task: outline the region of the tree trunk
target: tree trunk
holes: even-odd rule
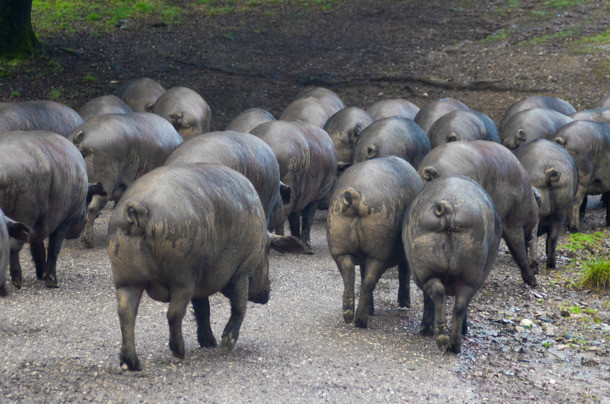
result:
[[[39,43],[31,24],[31,14],[32,0],[0,0],[0,57],[12,57],[22,55],[31,55],[35,50]]]

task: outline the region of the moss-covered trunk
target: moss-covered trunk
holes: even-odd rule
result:
[[[31,14],[32,0],[0,0],[0,57],[12,57],[22,55],[29,55],[33,53],[38,45],[38,41],[32,28],[31,19]]]

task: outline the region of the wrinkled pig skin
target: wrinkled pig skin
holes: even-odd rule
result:
[[[323,128],[330,136],[332,140],[336,150],[340,168],[349,165],[353,162],[354,148],[356,142],[363,130],[375,121],[367,112],[360,108],[356,107],[346,107],[333,115],[327,120]]]
[[[190,164],[182,166],[161,167],[146,174],[130,186],[113,211],[108,227],[107,250],[110,258],[117,299],[122,338],[120,362],[132,370],[140,370],[141,366],[135,351],[134,327],[139,303],[144,290],[154,300],[168,302],[169,346],[175,357],[184,358],[185,352],[182,330],[182,322],[188,303],[192,303],[197,324],[197,340],[202,347],[216,347],[216,340],[211,330],[209,296],[220,291],[231,300],[231,316],[222,334],[221,347],[226,351],[231,351],[237,341],[248,301],[264,304],[269,300],[268,251],[270,247],[277,248],[276,238],[303,246],[295,238],[274,236],[267,233],[263,209],[255,189],[245,177],[228,167],[208,164]]]
[[[135,112],[145,112],[147,105],[154,104],[159,97],[166,91],[159,83],[152,79],[144,77],[141,78],[135,78],[130,80],[124,84],[116,91],[116,95],[124,101]]]
[[[21,246],[28,241],[28,237],[29,229],[24,225],[18,222],[16,222],[5,216],[1,208],[0,211],[0,297],[6,297],[8,294],[6,287],[6,277],[9,264],[11,251],[18,250],[23,247]]]
[[[260,108],[251,108],[242,112],[230,121],[226,128],[227,131],[231,130],[232,131],[244,132],[248,133],[257,126],[266,122],[275,120],[274,116],[267,110]]]
[[[488,116],[481,112],[470,110],[466,111],[462,110],[458,110],[447,113],[437,120],[430,129],[428,133],[432,149],[442,144],[454,141],[488,140],[500,143],[499,133],[495,124]]]
[[[163,117],[169,121],[185,140],[203,133],[209,132],[211,120],[211,111],[209,105],[200,94],[190,88],[177,86],[165,91],[153,104],[149,104],[146,108],[147,112],[151,112]]]
[[[302,122],[289,122],[278,120],[262,124],[253,129],[251,133],[266,142],[272,149],[279,163],[281,181],[292,189],[292,196],[289,203],[285,205],[283,217],[288,217],[291,234],[309,245],[310,241],[310,232],[315,211],[320,202],[328,197],[335,180],[337,171],[337,158],[335,149],[331,139],[327,132],[316,126]],[[284,223],[275,229],[277,234],[283,234]]]
[[[490,197],[481,186],[469,178],[460,176],[449,176],[428,182],[412,203],[404,219],[402,236],[406,256],[416,284],[424,293],[424,311],[421,324],[420,333],[424,335],[434,335],[438,346],[441,350],[456,353],[461,351],[462,336],[467,334],[467,312],[469,304],[487,277],[497,257],[502,231],[501,221]],[[449,337],[446,332],[446,319],[445,314],[446,296],[455,296],[455,303]]]
[[[93,247],[93,231],[94,221],[109,200],[117,201],[128,186],[139,177],[149,171],[162,165],[173,150],[184,141],[168,121],[157,115],[145,112],[138,112],[130,114],[107,114],[92,118],[77,128],[69,135],[69,139],[76,145],[84,158],[87,166],[87,173],[90,183],[100,184],[103,191],[91,197],[87,212],[87,221],[83,234],[82,241],[86,247]]]
[[[86,222],[86,200],[88,188],[86,165],[79,151],[69,140],[55,133],[43,131],[13,131],[0,134],[0,207],[8,217],[23,224],[29,228],[29,242],[38,280],[43,278],[47,287],[57,287],[56,263],[64,238],[77,238]],[[11,251],[10,273],[13,285],[19,289],[22,284],[22,274],[19,259],[19,248]],[[49,238],[46,255],[44,241]]]
[[[580,111],[570,115],[573,120],[587,120],[605,123],[610,123],[610,107],[601,107],[596,109]]]
[[[367,327],[368,315],[374,312],[373,291],[382,274],[389,268],[398,265],[399,281],[398,300],[400,307],[410,307],[409,270],[404,254],[401,238],[402,223],[405,212],[410,203],[423,186],[422,181],[417,172],[408,162],[395,156],[391,156],[358,163],[350,167],[339,177],[331,195],[327,220],[327,239],[331,255],[336,263],[344,283],[343,302],[343,317],[346,322],[354,321],[357,327]],[[354,298],[355,265],[360,266],[361,286],[357,310],[354,314]]]
[[[277,219],[282,215],[284,203],[283,196],[289,198],[291,190],[285,185],[280,182],[280,168],[274,153],[267,143],[252,134],[233,131],[211,132],[189,139],[176,148],[165,161],[165,166],[193,163],[199,163],[220,164],[231,168],[242,174],[251,181],[258,193],[264,209],[268,228],[273,229],[283,223],[286,218]],[[276,222],[269,222],[272,217],[276,218]]]
[[[436,178],[451,175],[464,175],[471,178],[480,184],[490,196],[502,221],[503,231],[503,237],[513,257],[520,269],[523,280],[530,286],[536,286],[536,280],[532,269],[529,264],[526,246],[532,238],[538,219],[538,206],[535,193],[530,183],[529,176],[512,152],[498,143],[482,140],[467,142],[453,142],[442,145],[432,150],[421,163],[418,171],[425,181],[430,181]]]
[[[565,125],[574,120],[568,116],[556,111],[542,108],[534,108],[518,112],[511,117],[506,124],[503,130],[499,131],[502,144],[511,150],[515,150],[519,147],[523,145],[538,139],[545,139],[552,140],[556,132]]]
[[[572,208],[578,184],[578,171],[575,161],[567,151],[554,142],[544,139],[540,139],[522,146],[515,151],[515,155],[529,174],[531,183],[540,194],[541,198],[537,236],[533,238],[529,245],[530,264],[534,270],[538,266],[537,245],[538,238],[543,234],[547,234],[546,244],[547,268],[553,270],[556,266],[556,250],[557,242],[566,219],[568,213]]]
[[[577,232],[579,224],[579,210],[587,195],[603,194],[606,201],[606,226],[610,225],[610,179],[610,124],[583,120],[577,120],[561,128],[556,134],[555,141],[565,148],[574,159],[578,168],[578,187],[574,203],[568,214],[568,231]]]
[[[424,131],[413,121],[407,118],[395,117],[383,119],[375,122],[368,126],[359,136],[354,149],[354,163],[370,159],[394,155],[404,159],[415,167],[418,167],[419,163],[431,149],[430,140]]]
[[[78,126],[83,123],[83,120],[77,112],[68,106],[53,101],[44,100],[40,101],[32,101],[12,103],[0,103],[0,132],[11,131],[32,131],[36,130],[54,132],[66,137]]]
[[[539,108],[556,111],[565,115],[570,115],[576,112],[575,108],[568,102],[558,97],[544,96],[530,96],[514,103],[506,110],[498,127],[501,133],[503,131],[511,118],[515,114],[528,109]]]
[[[111,113],[121,113],[125,114],[134,112],[125,102],[115,95],[104,95],[93,99],[84,104],[78,111],[78,113],[82,118],[84,122],[96,116]]]
[[[428,133],[434,122],[447,113],[457,110],[469,110],[469,107],[460,101],[452,98],[443,98],[436,101],[432,102],[421,108],[414,119],[415,123],[419,125],[426,134]]]
[[[365,111],[369,114],[376,120],[398,116],[414,120],[420,109],[416,104],[404,99],[385,99],[377,102],[368,107]]]

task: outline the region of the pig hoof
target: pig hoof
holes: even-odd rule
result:
[[[343,311],[343,317],[345,322],[347,323],[351,323],[354,319],[354,310],[352,309],[347,309]]]
[[[568,226],[568,231],[571,233],[578,233],[579,231],[578,227],[576,226]]]
[[[22,279],[20,278],[13,278],[11,281],[12,285],[17,289],[21,289],[22,285]]]
[[[82,240],[82,242],[85,248],[93,248],[93,244],[92,241],[83,237]]]
[[[441,351],[446,351],[449,347],[450,344],[448,335],[443,334],[436,336],[436,341],[437,345]]]
[[[539,274],[539,266],[537,262],[532,262],[530,266],[532,269],[533,274]]]
[[[447,351],[455,354],[459,354],[461,350],[461,346],[457,344],[450,344],[448,348],[447,347]]]
[[[398,301],[400,309],[401,308],[410,308],[410,299],[400,299]]]
[[[356,319],[354,322],[354,325],[359,328],[367,328],[367,320],[360,319]]]
[[[44,277],[46,287],[51,288],[57,288],[59,287],[55,276],[47,275],[48,276]]]
[[[198,335],[198,341],[201,347],[212,348],[217,346],[217,342],[214,336],[210,334],[211,335]]]
[[[534,276],[531,276],[526,279],[524,278],[525,283],[532,287],[533,287],[537,286],[537,282]]]
[[[7,289],[6,291],[5,285],[0,285],[0,297],[6,297],[8,294]]]
[[[420,328],[419,333],[420,335],[425,336],[432,336],[433,334],[433,328],[430,326],[426,325],[422,325]]]
[[[170,349],[174,357],[178,358],[179,359],[184,359],[185,357],[185,351],[184,344],[182,343],[174,343],[170,342]]]
[[[221,350],[225,353],[230,353],[234,348],[236,343],[236,339],[232,338],[232,334],[229,333],[222,338],[221,343]]]
[[[139,361],[136,357],[132,358],[128,358],[123,356],[121,356],[120,360],[120,364],[121,368],[127,367],[127,370],[132,371],[141,371],[141,366]]]

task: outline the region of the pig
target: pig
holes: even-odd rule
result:
[[[404,99],[399,98],[397,99],[387,99],[379,101],[373,104],[366,109],[366,112],[374,118],[372,119],[378,120],[395,116],[407,118],[413,120],[416,116],[420,109],[416,104]]]
[[[506,110],[499,125],[499,131],[502,132],[506,127],[512,116],[519,112],[534,108],[541,108],[556,111],[565,115],[569,115],[576,112],[575,108],[568,102],[560,98],[548,96],[530,96],[514,103]]]
[[[65,137],[70,133],[78,126],[83,123],[83,119],[76,111],[69,107],[60,103],[52,101],[42,100],[40,101],[33,101],[10,103],[0,103],[0,132],[11,131],[48,131],[60,134]]]
[[[359,136],[363,130],[375,121],[367,112],[360,108],[356,107],[347,107],[333,114],[326,122],[323,128],[330,136],[334,144],[337,155],[339,167],[337,168],[341,171],[353,163],[354,146]]]
[[[502,221],[503,237],[513,257],[520,269],[522,278],[528,285],[533,286],[537,285],[533,270],[528,263],[527,246],[533,236],[533,232],[538,222],[538,211],[539,195],[531,186],[529,176],[517,158],[508,149],[497,143],[483,140],[478,140],[467,142],[452,142],[436,147],[421,162],[418,171],[425,181],[431,181],[436,178],[451,175],[463,175],[471,178],[480,184],[494,201],[495,207]]]
[[[407,208],[415,196],[424,185],[416,170],[404,160],[395,156],[388,156],[357,163],[346,170],[339,178],[332,191],[327,219],[327,239],[331,255],[336,263],[344,282],[343,303],[343,319],[348,323],[354,321],[355,326],[363,328],[367,327],[368,317],[374,310],[373,291],[382,274],[389,268],[398,265],[399,281],[398,300],[400,307],[410,307],[409,268],[405,258],[401,238],[402,221]],[[354,318],[354,277],[355,265],[359,265],[362,279],[358,307]]]
[[[316,208],[329,194],[334,183],[337,171],[337,158],[335,149],[331,139],[327,132],[317,126],[302,122],[289,122],[278,120],[264,123],[253,129],[251,133],[266,142],[274,152],[280,167],[280,178],[282,182],[290,187],[293,192],[289,202],[285,207],[283,216],[288,218],[291,234],[310,246],[310,232]],[[276,233],[283,235],[283,224],[275,228]]]
[[[311,97],[317,99],[320,103],[326,112],[329,118],[331,116],[345,107],[345,105],[341,98],[334,92],[332,90],[322,87],[313,87],[302,92],[298,97],[299,99]]]
[[[402,238],[406,257],[411,269],[415,283],[423,291],[424,301],[424,309],[420,331],[424,335],[434,335],[439,349],[456,353],[461,351],[462,337],[467,331],[467,313],[469,304],[487,277],[497,257],[502,231],[502,222],[488,193],[477,182],[467,177],[450,175],[427,183],[413,201],[404,219]],[[450,336],[446,335],[445,305],[447,295],[455,297]]]
[[[221,348],[228,353],[235,346],[244,317],[248,300],[265,305],[269,299],[268,252],[270,247],[284,250],[297,249],[303,245],[293,238],[273,236],[267,232],[263,209],[255,189],[244,176],[225,166],[210,164],[190,164],[160,167],[141,177],[129,187],[113,211],[108,227],[107,250],[111,263],[122,336],[120,363],[132,371],[142,369],[135,350],[134,328],[139,304],[144,289],[153,300],[168,302],[169,346],[174,356],[184,359],[185,350],[182,332],[182,322],[188,303],[192,303],[197,324],[197,340],[202,347],[213,347],[217,344],[210,325],[209,296],[220,291],[230,299],[231,315],[222,335]]]
[[[539,139],[515,150],[515,155],[528,173],[531,183],[541,195],[541,201],[539,209],[539,222],[537,231],[529,246],[530,264],[534,269],[538,267],[537,246],[538,237],[543,234],[547,234],[546,244],[547,268],[553,270],[556,266],[556,248],[558,239],[569,211],[573,206],[578,183],[578,169],[574,160],[568,152],[556,143],[545,139]]]
[[[429,130],[428,135],[432,149],[439,145],[454,141],[488,140],[500,143],[499,133],[495,124],[488,116],[481,112],[470,110],[457,110],[448,113],[437,120]]]
[[[269,111],[259,108],[250,108],[240,113],[227,125],[226,129],[227,131],[250,132],[252,129],[261,124],[270,121],[275,120],[274,116]]]
[[[444,115],[452,111],[459,110],[469,110],[469,107],[460,101],[452,98],[443,98],[428,104],[419,110],[413,121],[418,124],[426,134],[427,134],[435,121]]]
[[[163,117],[169,121],[185,140],[210,130],[211,114],[210,108],[206,101],[195,91],[189,88],[177,86],[166,91],[153,103],[146,105],[146,111],[151,112]]]
[[[5,297],[9,294],[6,289],[6,276],[9,265],[11,251],[19,250],[28,239],[29,229],[24,225],[14,221],[4,215],[2,209],[0,209],[0,297]]]
[[[607,96],[601,100],[600,101],[598,104],[598,107],[610,107],[610,96]]]
[[[324,107],[318,99],[314,97],[306,97],[304,98],[300,98],[290,103],[282,113],[280,116],[280,120],[289,122],[302,121],[322,128],[330,116]]]
[[[610,124],[584,120],[577,120],[561,128],[557,133],[554,140],[568,151],[573,157],[578,168],[578,186],[573,206],[568,213],[568,231],[577,233],[579,224],[579,214],[580,208],[587,195],[593,195],[602,194],[606,202],[606,226],[610,226],[610,180]]]
[[[602,107],[589,110],[580,111],[570,115],[573,120],[587,120],[606,123],[610,123],[610,107]]]
[[[159,83],[152,79],[144,77],[141,78],[135,78],[130,80],[124,84],[116,91],[116,95],[129,105],[130,108],[135,112],[146,112],[146,106],[150,104],[154,104],[157,99],[166,91]]]
[[[201,163],[220,164],[231,168],[241,173],[252,182],[261,200],[265,214],[268,227],[272,230],[284,222],[283,212],[285,204],[289,203],[292,191],[289,187],[280,181],[280,168],[274,153],[267,143],[252,134],[233,131],[218,132],[218,131],[194,137],[186,141],[179,146],[170,154],[165,163],[166,166],[190,163]]]
[[[78,111],[78,113],[82,118],[84,122],[96,116],[111,113],[121,113],[126,114],[134,111],[120,98],[114,95],[104,95],[93,99],[84,104]]]
[[[86,165],[78,149],[66,138],[56,133],[45,131],[9,131],[0,134],[0,207],[8,217],[25,225],[29,230],[29,243],[38,279],[44,279],[46,287],[57,288],[56,263],[64,239],[78,238],[86,220],[86,200],[88,191],[87,172]],[[20,248],[11,249],[10,260],[10,270],[12,283],[17,289],[22,287],[22,274],[19,258]],[[44,241],[48,237],[48,247],[46,253]]]
[[[396,117],[392,117],[377,121],[368,126],[359,136],[354,149],[354,163],[360,162],[369,159],[388,156],[395,155],[404,159],[416,168],[422,159],[431,149],[430,141],[425,132],[413,121],[406,118]]]
[[[179,134],[167,120],[155,114],[144,112],[128,114],[107,114],[92,118],[77,128],[69,135],[69,139],[75,144],[86,162],[89,183],[99,184],[100,191],[92,195],[88,204],[86,225],[83,232],[82,241],[85,247],[89,248],[93,247],[93,233],[94,221],[109,200],[117,201],[128,186],[136,179],[147,172],[163,164],[169,155],[183,140]]]
[[[554,135],[560,128],[568,123],[574,121],[569,116],[553,110],[541,108],[533,108],[518,112],[511,117],[500,131],[500,137],[502,144],[511,150],[515,150],[524,144],[542,138],[552,140]]]

